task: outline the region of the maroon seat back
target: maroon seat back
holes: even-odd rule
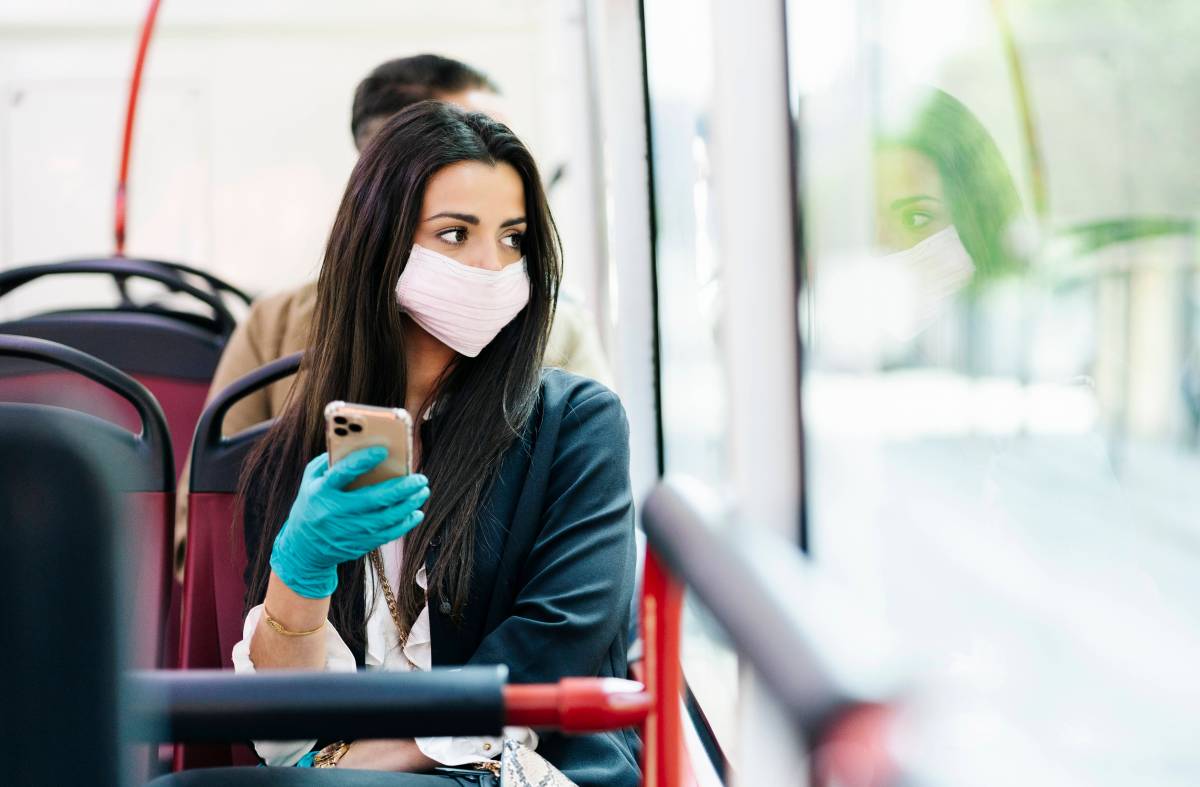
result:
[[[218,284],[207,283],[207,291],[186,281],[178,267],[163,262],[120,258],[75,261],[22,267],[0,272],[0,297],[34,281],[62,275],[96,274],[111,277],[123,286],[127,279],[151,280],[194,299],[213,313],[209,316],[127,303],[115,308],[82,309],[41,314],[0,324],[0,332],[46,339],[77,348],[108,363],[134,377],[152,393],[163,407],[173,440],[176,467],[182,466],[224,344],[236,323],[218,293]],[[0,394],[13,401],[39,401],[45,387],[55,385],[57,376],[20,375],[4,369],[0,373]],[[87,396],[69,406],[87,412],[116,420],[131,429],[136,424],[128,407],[106,395],[93,400]]]
[[[85,413],[109,421],[131,432],[140,431],[140,421],[137,412],[129,402],[118,393],[73,373],[39,363],[17,362],[6,359],[0,363],[0,401],[34,404],[49,404]]]
[[[11,402],[0,392],[0,418],[39,422],[84,436],[98,448],[120,480],[121,491],[125,494],[122,568],[130,591],[130,608],[124,610],[125,619],[132,622],[133,642],[131,661],[135,667],[152,668],[161,666],[169,595],[175,481],[171,442],[164,416],[152,394],[137,381],[103,361],[66,345],[28,337],[0,335],[0,357],[7,364],[35,364],[38,370],[50,366],[63,370],[46,375],[46,379],[58,379],[57,388],[43,387],[44,400],[31,402],[28,396]],[[70,408],[72,400],[85,384],[99,391],[133,415],[135,432],[109,421],[104,407],[94,406],[99,415]],[[65,494],[70,494],[70,479],[63,479]]]
[[[242,637],[246,559],[240,513],[236,505],[236,489],[243,461],[271,423],[262,423],[232,437],[222,436],[222,423],[231,406],[248,395],[297,372],[301,356],[300,352],[269,364],[236,381],[215,396],[200,418],[193,443],[189,483],[189,516],[179,664],[182,669],[232,669],[231,650]],[[255,763],[257,759],[246,745],[229,746],[198,744],[187,744],[176,747],[175,770]]]

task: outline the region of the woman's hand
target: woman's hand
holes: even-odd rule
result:
[[[387,449],[378,446],[355,451],[330,468],[327,454],[323,453],[308,464],[288,517],[274,543],[270,564],[276,575],[295,593],[306,598],[325,598],[332,594],[337,585],[337,564],[358,558],[383,544],[403,536],[422,522],[423,514],[418,509],[430,496],[426,476],[414,474],[351,491],[344,488],[387,458]]]

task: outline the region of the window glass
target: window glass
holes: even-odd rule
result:
[[[655,213],[662,436],[666,473],[690,476],[719,491],[727,477],[727,393],[720,344],[721,278],[714,237],[714,207],[710,201],[710,120],[712,93],[712,35],[706,6],[675,0],[654,0],[644,4]],[[737,658],[700,609],[689,600],[685,612],[682,656],[685,676],[727,757],[732,753],[737,679]]]
[[[1185,783],[1200,770],[1200,757],[1181,732],[1198,692],[1188,655],[1200,652],[1196,571],[1200,541],[1200,347],[1195,220],[1200,203],[1200,157],[1194,154],[1200,107],[1191,97],[1200,74],[1200,8],[1193,2],[1062,0],[868,0],[856,3],[817,3],[788,1],[789,77],[802,157],[798,168],[807,264],[800,323],[807,353],[803,387],[808,520],[814,558],[851,579],[880,617],[891,623],[947,706],[930,717],[972,719],[936,732],[977,752],[989,735],[997,768],[1021,769],[1036,759],[1070,767],[1086,783]],[[944,738],[929,763],[952,763],[956,749]]]
[[[725,390],[718,339],[721,284],[714,240],[713,207],[710,203],[710,167],[711,37],[704,9],[673,0],[646,3],[647,64],[649,83],[654,184],[663,432],[665,459],[671,472],[685,473],[707,482],[718,483],[724,478],[726,445]]]

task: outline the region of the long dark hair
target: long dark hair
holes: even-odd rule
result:
[[[431,493],[423,524],[405,536],[401,578],[395,591],[405,634],[427,600],[414,580],[433,541],[440,541],[440,552],[428,576],[429,597],[451,601],[454,618],[460,619],[467,600],[475,541],[475,518],[505,451],[520,434],[536,405],[543,356],[560,278],[560,243],[531,153],[507,127],[482,114],[468,113],[438,101],[415,103],[389,120],[365,149],[352,174],[331,231],[319,280],[311,339],[286,408],[246,462],[239,491],[246,516],[260,519],[261,529],[251,571],[247,604],[259,603],[266,595],[273,541],[286,518],[307,461],[324,450],[323,408],[331,399],[386,406],[404,405],[407,379],[404,331],[393,290],[410,254],[427,183],[442,168],[461,161],[511,164],[523,181],[527,227],[522,244],[530,279],[529,303],[476,358],[458,357],[436,386],[434,416],[422,431],[422,471],[429,479]],[[330,620],[351,647],[361,649],[366,639],[362,589],[365,559],[339,565],[339,583],[331,601]]]

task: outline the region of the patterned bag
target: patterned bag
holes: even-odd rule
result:
[[[473,784],[483,787],[576,787],[578,786],[534,750],[512,739],[505,739],[500,758],[463,766],[443,766],[435,768],[435,772],[454,776],[461,779],[465,777]]]
[[[574,783],[544,758],[528,747],[510,738],[504,742],[501,758],[501,768],[500,787],[577,787]]]

